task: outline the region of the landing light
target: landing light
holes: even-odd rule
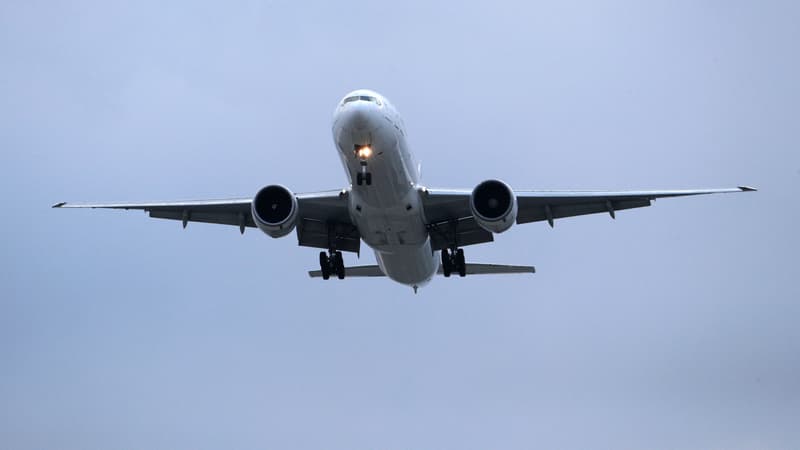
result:
[[[363,146],[365,147],[360,147],[356,152],[358,158],[363,159],[368,159],[372,154],[372,149],[368,146]]]

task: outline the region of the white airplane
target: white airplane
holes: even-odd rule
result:
[[[324,249],[319,255],[320,270],[308,272],[311,277],[331,278],[387,276],[394,281],[413,287],[415,292],[437,274],[452,275],[534,273],[535,267],[466,263],[463,247],[493,241],[493,234],[505,232],[514,224],[545,221],[552,227],[555,219],[594,213],[607,213],[614,219],[616,211],[648,206],[657,198],[756,190],[746,186],[718,189],[647,191],[514,191],[503,181],[492,179],[481,182],[473,189],[434,189],[420,185],[420,169],[408,147],[405,127],[399,113],[386,98],[371,90],[356,90],[345,96],[335,109],[332,128],[334,141],[350,184],[342,190],[297,194],[282,185],[270,185],[259,190],[253,198],[145,203],[74,204],[63,202],[52,206],[58,208],[92,208],[137,209],[149,212],[150,217],[180,220],[185,228],[188,222],[203,222],[238,226],[241,233],[248,227],[257,227],[272,238],[284,237],[295,229],[299,245]],[[374,250],[378,266],[344,267],[342,251],[360,253],[361,241]]]

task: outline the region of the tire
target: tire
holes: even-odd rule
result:
[[[466,277],[466,266],[464,253],[463,249],[458,249],[456,255],[456,265],[458,269],[459,275],[461,277]]]
[[[329,259],[325,252],[320,252],[319,257],[320,267],[322,274],[322,278],[327,281],[330,277],[330,266]]]
[[[452,270],[449,252],[446,248],[441,251],[441,263],[444,277],[450,277]]]
[[[364,180],[362,172],[358,172],[356,177],[357,183],[358,186],[362,185]]]
[[[371,172],[367,172],[365,175],[365,179],[366,185],[371,185],[372,183],[372,177]]]
[[[342,253],[337,251],[334,255],[334,263],[335,269],[337,276],[340,280],[345,278],[345,269],[343,261]]]

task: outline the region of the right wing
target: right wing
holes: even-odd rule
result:
[[[552,228],[555,219],[598,213],[607,213],[614,219],[616,211],[627,209],[650,206],[652,201],[658,198],[754,191],[751,187],[742,186],[735,188],[686,190],[637,191],[534,191],[530,190],[516,191],[518,206],[518,214],[516,223],[521,224],[546,220]],[[492,233],[483,229],[476,223],[469,206],[471,190],[455,189],[434,189],[422,188],[422,195],[425,213],[432,239],[434,249],[447,248],[455,238],[459,246],[463,246],[493,241]]]
[[[360,249],[360,234],[350,219],[347,207],[347,191],[327,191],[313,193],[295,194],[298,201],[298,214],[296,231],[299,245],[325,249],[329,249],[331,236],[333,236],[337,250],[354,252],[358,253]],[[53,205],[54,208],[97,208],[133,210],[142,210],[148,213],[150,217],[156,218],[178,220],[186,227],[189,222],[200,222],[238,226],[242,234],[247,227],[257,227],[251,215],[251,198],[239,198],[237,199],[180,201],[172,202],[77,204],[63,202]]]

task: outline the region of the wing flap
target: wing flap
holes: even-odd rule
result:
[[[184,211],[187,222],[194,222],[240,226],[243,222],[245,227],[256,227],[249,210],[247,213],[241,212],[213,212],[188,209],[183,211],[155,209],[148,212],[149,216],[155,218],[177,220],[184,220]]]
[[[327,222],[308,218],[304,218],[299,221],[297,226],[298,244],[302,246],[327,249],[334,248],[337,250],[360,253],[360,234],[357,228],[350,222],[345,223],[341,222]]]
[[[428,228],[431,239],[431,243],[433,250],[439,250],[450,247],[454,241],[460,246],[465,246],[489,242],[493,242],[493,234],[479,226],[473,217],[464,217],[459,219],[430,224]]]
[[[606,213],[641,207],[646,207],[651,205],[651,201],[647,199],[638,199],[611,201],[612,200],[593,202],[595,203],[574,203],[560,204],[556,202],[551,206],[549,203],[544,203],[535,198],[533,202],[528,198],[522,197],[518,199],[519,205],[519,211],[516,223],[520,224],[548,220],[548,207],[550,211],[550,218],[553,219],[600,213]]]

